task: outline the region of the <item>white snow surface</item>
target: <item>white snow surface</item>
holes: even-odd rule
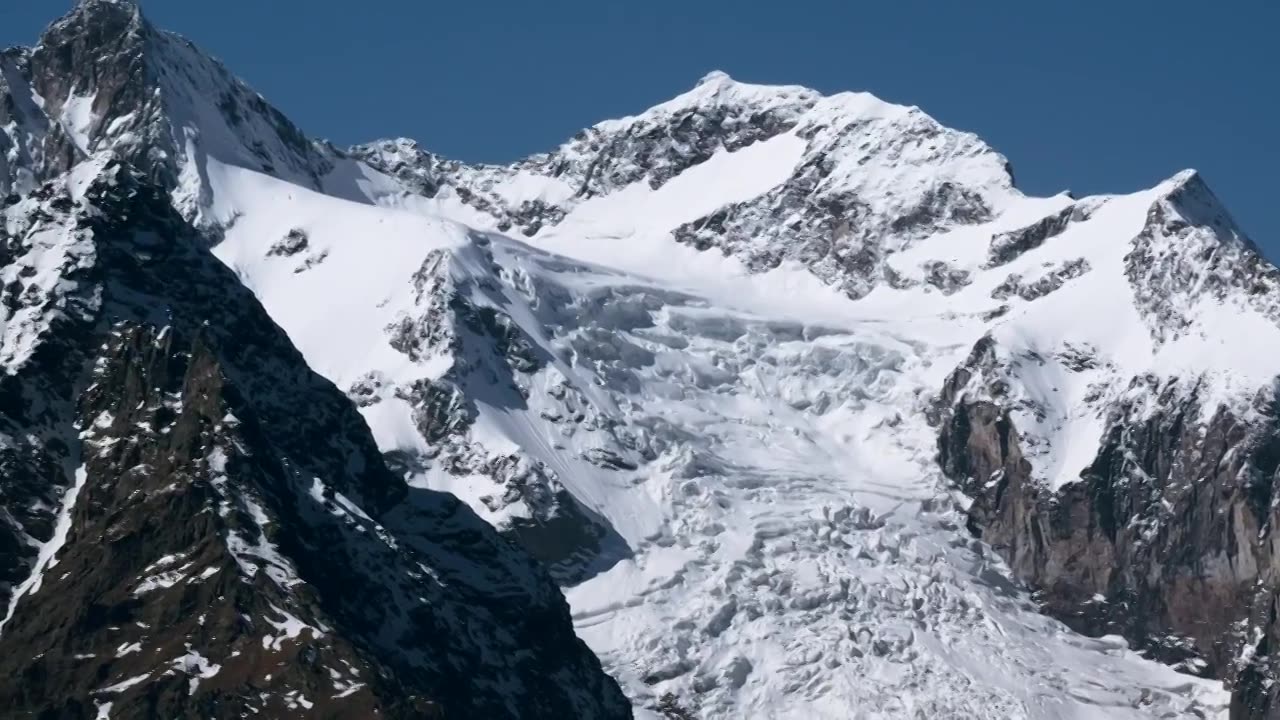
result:
[[[1280,351],[1280,327],[1258,313],[1206,298],[1191,301],[1189,329],[1170,341],[1154,341],[1124,271],[1124,262],[1152,207],[1190,178],[1185,174],[1133,195],[1085,199],[1024,197],[1007,184],[985,154],[958,150],[957,180],[998,199],[996,218],[982,225],[959,226],[898,249],[888,262],[904,277],[922,282],[925,262],[937,261],[970,273],[970,282],[949,296],[923,282],[850,300],[796,265],[751,275],[735,259],[673,243],[670,230],[728,204],[751,199],[788,180],[806,143],[792,131],[698,164],[655,190],[643,183],[582,202],[527,244],[471,225],[475,212],[429,202],[386,208],[340,199],[212,159],[204,170],[216,202],[204,211],[227,228],[216,254],[243,279],[316,369],[343,389],[372,372],[393,387],[443,375],[456,358],[411,359],[391,347],[386,328],[399,318],[419,315],[412,278],[432,252],[446,254],[451,281],[473,289],[471,300],[504,311],[551,360],[527,383],[533,389],[522,407],[481,396],[469,440],[496,454],[518,451],[547,465],[579,501],[608,520],[629,547],[629,556],[567,592],[577,627],[648,718],[660,695],[671,692],[703,718],[1069,718],[1226,717],[1226,693],[1217,685],[1140,658],[1118,638],[1089,639],[1040,614],[992,551],[970,537],[934,460],[936,433],[925,422],[925,408],[980,337],[991,334],[1025,409],[1015,416],[1037,477],[1054,486],[1073,481],[1095,452],[1108,397],[1091,392],[1146,373],[1199,379],[1216,402],[1244,402],[1275,373],[1262,361]],[[568,384],[625,430],[623,453],[638,469],[604,470],[583,455],[612,441],[598,430],[568,430],[546,419],[550,387]],[[1073,205],[1089,210],[1063,231],[998,268],[986,266],[989,241]],[[383,450],[425,450],[406,401],[388,397],[362,410]],[[815,100],[815,113],[863,113],[875,121],[920,123],[920,112],[852,94]],[[994,299],[991,293],[1014,274],[1032,280],[1080,258],[1089,269],[1043,297]],[[843,169],[836,182],[897,192],[931,170],[907,164]],[[455,492],[493,522],[503,520],[482,502],[486,480],[433,472],[415,480]],[[804,89],[759,90],[713,74],[693,92],[761,96]],[[514,197],[556,199],[565,188],[526,176],[505,189]],[[307,249],[284,257],[270,249],[295,228],[306,233]],[[1069,370],[1059,356],[1069,349],[1085,352],[1096,361],[1086,370]],[[650,112],[678,109],[684,95]]]

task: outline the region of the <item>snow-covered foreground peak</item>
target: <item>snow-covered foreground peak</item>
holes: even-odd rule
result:
[[[630,718],[628,702],[573,631],[567,605],[545,572],[450,494],[408,486],[389,466],[354,406],[333,385],[315,374],[250,291],[208,249],[213,242],[181,219],[165,189],[115,158],[96,158],[0,210],[0,273],[4,277],[0,346],[0,459],[5,467],[0,525],[0,699],[7,715],[134,719],[162,716],[249,717],[417,718],[443,712],[464,717]]]

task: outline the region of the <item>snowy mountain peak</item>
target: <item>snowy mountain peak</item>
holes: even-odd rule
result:
[[[1155,197],[1148,213],[1146,228],[1138,240],[1157,238],[1179,254],[1182,260],[1189,263],[1214,263],[1216,255],[1231,254],[1241,261],[1247,256],[1256,258],[1250,265],[1272,266],[1255,243],[1237,224],[1229,211],[1213,191],[1203,176],[1196,170],[1188,169],[1179,172],[1157,186],[1153,192]]]
[[[473,166],[441,159],[403,141],[389,141],[353,148],[351,154],[393,180],[370,193],[375,202],[444,214],[473,225],[544,238],[561,233],[559,228],[607,213],[611,203],[651,195],[652,211],[615,220],[617,234],[671,233],[676,240],[700,250],[715,248],[742,261],[751,271],[766,272],[792,260],[804,265],[821,280],[857,297],[891,281],[884,259],[925,237],[949,228],[989,221],[1019,198],[1006,159],[972,134],[946,128],[919,109],[885,102],[867,93],[842,93],[828,97],[805,87],[746,84],[714,71],[689,91],[632,116],[596,123],[553,151],[506,166]],[[691,199],[676,179],[690,177],[685,187],[713,181],[724,191]]]
[[[699,87],[710,84],[721,85],[725,85],[734,82],[729,74],[720,70],[712,70],[698,80],[696,85]]]
[[[156,32],[143,14],[136,0],[79,0],[74,7],[59,19],[52,23],[42,36],[39,48],[48,45],[54,47],[64,46],[68,35],[78,35],[83,37],[83,42],[92,45],[111,45],[137,42],[145,33]],[[101,55],[104,59],[109,55],[105,50]]]
[[[1225,206],[1212,190],[1202,174],[1193,169],[1186,169],[1176,174],[1161,184],[1166,198],[1188,222],[1199,225],[1211,226],[1220,233],[1224,242],[1240,243],[1256,251],[1256,245],[1240,229]]]
[[[76,0],[74,7],[68,14],[54,24],[64,22],[73,16],[82,15],[88,15],[94,13],[123,13],[132,18],[143,21],[140,5],[136,0]]]
[[[1136,236],[1126,260],[1126,274],[1134,290],[1136,303],[1144,315],[1153,338],[1161,344],[1198,335],[1204,341],[1215,335],[1227,336],[1242,328],[1240,322],[1255,322],[1263,324],[1252,331],[1259,346],[1280,326],[1280,269],[1267,260],[1254,242],[1242,231],[1199,173],[1187,169],[1158,186],[1141,232]]]
[[[669,116],[689,112],[712,113],[729,109],[762,113],[777,112],[798,113],[809,107],[822,96],[817,91],[798,86],[755,85],[736,81],[723,71],[716,70],[701,78],[691,90],[656,105],[636,115],[596,123],[593,129],[608,133],[629,129],[635,132],[643,132],[644,128]]]
[[[1193,168],[1186,168],[1176,173],[1164,182],[1171,185],[1180,186],[1197,181],[1203,182],[1203,178],[1199,171]]]
[[[0,191],[16,186],[21,190],[66,170],[79,159],[101,151],[112,151],[145,171],[173,193],[176,205],[190,218],[212,229],[205,212],[216,203],[204,176],[209,159],[271,173],[311,188],[326,187],[337,195],[354,196],[352,172],[331,181],[326,178],[351,164],[326,144],[309,139],[283,115],[218,62],[181,37],[153,28],[135,3],[93,0],[79,4],[47,29],[38,44],[18,62],[5,62],[4,87],[7,103],[23,108],[27,122],[0,129],[0,144],[25,149],[16,163],[0,164]]]

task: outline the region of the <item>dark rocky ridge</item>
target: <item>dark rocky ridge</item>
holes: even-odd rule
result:
[[[738,257],[754,272],[766,272],[789,260],[797,261],[822,280],[854,298],[862,297],[878,285],[890,282],[890,269],[885,262],[894,251],[887,240],[891,237],[901,240],[924,237],[952,224],[974,224],[991,220],[991,209],[979,194],[955,183],[940,182],[913,206],[887,216],[874,207],[869,199],[854,190],[821,192],[835,165],[824,152],[801,165],[786,183],[760,197],[724,208],[674,230],[675,240],[702,250],[719,249],[723,254]],[[966,278],[947,278],[931,284],[946,288],[964,284]]]
[[[1020,274],[1011,274],[991,292],[992,299],[1004,300],[1016,296],[1028,301],[1039,299],[1059,289],[1069,281],[1083,275],[1092,269],[1085,258],[1076,258],[1049,269],[1033,279],[1026,279]]]
[[[992,238],[988,253],[987,267],[996,267],[1007,264],[1023,254],[1042,245],[1046,241],[1064,232],[1072,222],[1077,222],[1087,219],[1091,210],[1080,204],[1073,204],[1059,212],[1018,230],[998,234]]]
[[[277,176],[310,188],[319,188],[344,155],[326,143],[311,141],[277,109],[185,39],[153,28],[133,0],[80,0],[72,11],[51,25],[34,49],[9,49],[0,58],[0,119],[19,118],[12,133],[0,128],[0,149],[19,148],[13,166],[0,162],[0,192],[25,191],[68,170],[77,160],[107,148],[145,173],[151,181],[173,192],[180,187],[183,174],[203,176],[208,157]],[[186,182],[190,196],[175,195],[174,202],[187,218],[213,229],[199,214],[212,189],[204,182]]]
[[[387,469],[354,407],[334,387],[313,373],[239,280],[204,249],[208,242],[177,217],[164,193],[126,165],[112,163],[79,201],[56,182],[8,210],[36,220],[5,245],[8,263],[19,263],[56,228],[58,241],[70,243],[56,297],[21,291],[22,301],[47,301],[32,322],[36,350],[0,383],[0,420],[8,436],[27,439],[4,447],[0,563],[8,581],[1,600],[23,592],[2,632],[0,704],[21,716],[92,718],[109,701],[113,718],[287,716],[335,717],[630,717],[629,704],[572,630],[567,608],[551,580],[452,496],[410,488]],[[66,529],[53,566],[26,539],[46,543]],[[44,569],[37,587],[23,581],[34,567]]]
[[[1079,480],[1053,492],[1032,478],[1017,428],[1000,399],[1005,395],[993,367],[990,340],[976,348],[968,364],[950,377],[942,394],[940,460],[944,469],[974,501],[969,511],[970,529],[1003,555],[1015,573],[1036,588],[1046,609],[1080,631],[1091,634],[1122,633],[1162,660],[1215,676],[1226,675],[1243,639],[1233,626],[1248,610],[1260,560],[1255,540],[1268,521],[1266,509],[1257,507],[1252,497],[1258,482],[1270,482],[1278,457],[1274,422],[1248,425],[1227,411],[1220,411],[1203,426],[1197,420],[1201,409],[1194,391],[1176,384],[1142,389],[1156,395],[1161,411],[1148,417],[1139,406],[1114,407],[1096,459]],[[976,399],[965,391],[971,381],[986,379],[988,399]]]

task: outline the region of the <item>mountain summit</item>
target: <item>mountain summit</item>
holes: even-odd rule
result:
[[[714,71],[685,93],[628,117],[596,123],[550,151],[507,165],[471,165],[398,138],[341,149],[312,139],[217,62],[181,38],[153,27],[132,2],[84,0],[32,47],[0,53],[0,468],[0,704],[25,717],[849,718],[1273,718],[1280,712],[1276,484],[1280,445],[1275,355],[1280,352],[1280,273],[1239,229],[1201,176],[1189,171],[1129,195],[1031,198],[1017,188],[1007,160],[975,135],[870,95],[744,83]]]

